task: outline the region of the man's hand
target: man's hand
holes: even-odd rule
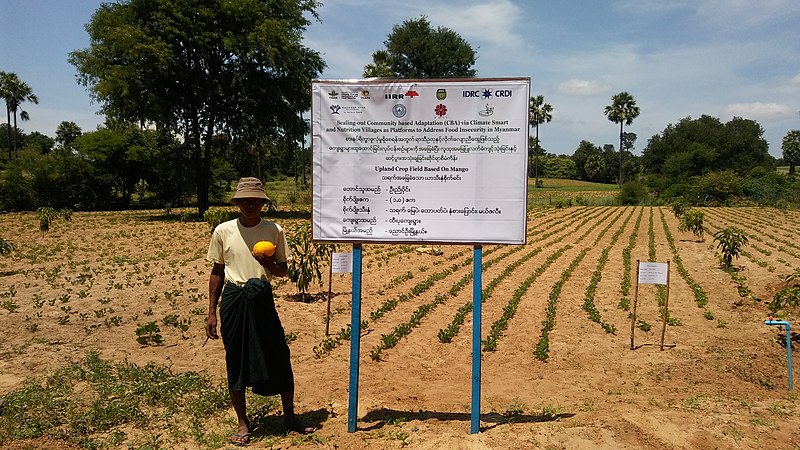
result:
[[[217,320],[216,313],[212,313],[208,315],[206,326],[206,334],[208,338],[215,339],[219,338],[217,331]]]

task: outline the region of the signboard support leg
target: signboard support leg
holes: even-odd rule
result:
[[[472,358],[472,393],[471,416],[471,426],[470,433],[475,434],[479,432],[480,426],[480,408],[481,386],[481,323],[482,317],[481,313],[482,299],[482,245],[475,245],[473,251],[473,315]]]
[[[362,259],[362,248],[361,244],[353,244],[352,299],[350,341],[351,345],[350,352],[349,400],[348,407],[348,432],[355,432],[357,427],[358,397],[359,371],[360,345],[361,291]]]
[[[333,251],[329,255],[330,264],[329,267],[329,280],[327,300],[326,325],[325,329],[325,333],[326,337],[329,336],[330,327],[331,305],[332,290],[333,258]]]

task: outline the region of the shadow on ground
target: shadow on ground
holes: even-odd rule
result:
[[[404,411],[382,408],[368,412],[361,420],[363,422],[372,423],[358,429],[362,431],[369,431],[379,429],[390,423],[395,423],[403,421],[418,420],[424,421],[431,420],[465,422],[471,421],[471,413],[465,413],[426,411]],[[491,429],[499,425],[515,423],[537,423],[554,421],[572,417],[576,414],[570,413],[548,414],[535,415],[529,414],[504,414],[492,412],[480,414],[480,422],[492,424],[479,427],[481,431]]]

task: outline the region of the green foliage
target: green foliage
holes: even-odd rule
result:
[[[222,147],[229,145],[239,148],[269,140],[298,141],[306,131],[306,125],[296,112],[309,108],[308,85],[326,66],[319,54],[303,45],[302,33],[316,15],[317,1],[288,2],[280,0],[230,0],[225,2],[153,0],[130,0],[122,2],[102,4],[86,26],[90,41],[89,48],[72,52],[68,60],[78,69],[80,83],[87,86],[107,117],[115,123],[154,123],[159,130],[181,136],[188,156],[179,167],[197,174],[195,186],[199,213],[205,212],[208,206],[212,162],[215,137],[226,136]]]
[[[775,293],[772,301],[767,305],[768,309],[774,313],[778,313],[781,309],[792,308],[796,309],[800,304],[800,270],[797,270],[791,274],[783,277],[784,286]]]
[[[648,190],[641,182],[631,181],[622,185],[620,192],[618,195],[618,201],[623,205],[638,205],[644,202],[648,197]]]
[[[151,345],[158,345],[162,344],[164,340],[160,333],[160,327],[153,321],[138,327],[135,331],[137,337],[136,339],[138,343],[144,346]]]
[[[722,171],[715,171],[707,173],[694,180],[694,185],[695,195],[699,203],[706,205],[722,205],[726,204],[735,197],[741,194],[742,180],[733,170],[726,170]]]
[[[626,149],[633,146],[635,139],[635,135],[628,134],[627,140],[624,131],[624,125],[631,125],[634,119],[638,117],[640,113],[640,109],[636,104],[634,97],[629,93],[624,91],[612,96],[612,104],[605,107],[604,112],[609,121],[620,124],[620,135],[619,133],[620,143],[619,148],[620,158],[616,165],[619,169],[618,185],[622,186],[623,182],[623,157]]]
[[[789,164],[789,174],[794,174],[797,165],[800,164],[800,130],[791,130],[783,137],[782,144],[783,158],[785,162]]]
[[[730,226],[725,228],[721,229],[714,233],[714,238],[721,253],[721,264],[724,269],[728,269],[732,267],[732,262],[733,258],[738,259],[742,247],[748,243],[748,239],[745,232],[735,227]]]
[[[585,247],[572,261],[568,267],[562,273],[561,277],[554,285],[550,293],[546,310],[546,317],[542,322],[542,328],[539,340],[536,345],[533,353],[535,358],[546,362],[549,356],[549,333],[554,329],[558,299],[563,286],[567,281],[585,256],[589,249]]]
[[[112,363],[102,359],[94,351],[77,363],[73,363],[53,373],[42,380],[29,380],[23,387],[0,398],[3,413],[0,417],[0,443],[48,437],[54,441],[70,443],[69,447],[82,448],[104,448],[121,446],[126,437],[126,432],[145,432],[155,426],[176,438],[185,439],[187,435],[194,436],[198,445],[204,442],[204,433],[192,433],[185,423],[201,425],[208,417],[214,417],[230,406],[226,383],[215,384],[207,374],[195,372],[173,373],[170,367],[153,364],[138,366],[128,362]]]
[[[16,249],[16,246],[10,241],[8,241],[0,237],[0,256],[7,256]]]
[[[680,219],[684,212],[688,210],[690,207],[689,203],[683,198],[679,198],[674,200],[670,203],[670,207],[676,219]]]
[[[335,245],[319,243],[312,241],[311,223],[304,222],[294,227],[288,239],[288,243],[292,256],[289,262],[288,273],[289,278],[296,286],[299,293],[305,295],[313,281],[317,280],[321,284],[323,279],[321,268],[327,263],[330,253],[334,251]]]
[[[453,30],[443,27],[432,28],[425,16],[419,18],[406,20],[400,25],[395,25],[384,43],[387,48],[373,52],[373,62],[365,67],[363,76],[368,77],[429,78],[474,77],[476,72],[472,68],[476,59],[475,52],[469,43]]]
[[[676,124],[671,124],[661,133],[652,137],[642,153],[642,166],[646,174],[657,174],[665,176],[668,180],[663,186],[685,182],[694,177],[702,176],[712,168],[718,171],[732,170],[739,175],[743,175],[758,165],[770,169],[773,159],[769,154],[767,143],[763,136],[763,129],[754,121],[737,117],[724,124],[717,118],[704,115],[697,119],[687,118],[682,119]]]
[[[697,306],[704,309],[708,302],[708,295],[699,283],[696,282],[683,264],[682,259],[675,244],[674,239],[670,231],[664,216],[663,211],[660,210],[660,216],[664,232],[673,256],[673,259],[680,275],[691,288],[693,292]]]
[[[82,133],[81,129],[74,121],[62,121],[58,126],[56,130],[56,136],[55,141],[67,147],[69,147]]]
[[[204,221],[210,225],[212,234],[216,227],[225,221],[230,220],[231,213],[227,210],[219,208],[210,208],[203,213]]]
[[[11,159],[12,149],[15,153],[19,147],[17,122],[18,112],[21,120],[30,120],[29,114],[20,107],[25,102],[38,104],[38,98],[28,84],[19,78],[17,74],[0,71],[0,96],[4,101],[6,105],[6,109],[9,116],[13,115],[13,133],[10,132],[11,128],[11,120],[6,121],[10,136],[8,148],[9,159]]]
[[[39,221],[39,228],[42,233],[49,231],[52,221],[60,217],[67,221],[70,221],[72,216],[72,211],[68,209],[63,209],[58,211],[50,207],[39,207],[36,212],[37,218]]]
[[[701,240],[703,239],[704,231],[703,223],[704,217],[704,213],[699,210],[687,209],[679,216],[679,230],[682,232],[690,232]]]

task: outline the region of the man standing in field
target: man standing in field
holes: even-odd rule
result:
[[[209,307],[206,330],[207,338],[218,339],[216,308],[220,304],[221,335],[224,344],[229,391],[238,422],[238,429],[230,438],[231,444],[246,445],[250,442],[251,425],[247,417],[245,387],[252,387],[253,392],[260,395],[280,395],[284,414],[284,424],[288,430],[304,434],[313,432],[316,428],[303,425],[294,413],[294,382],[289,350],[281,323],[276,310],[270,280],[287,274],[287,260],[289,253],[283,230],[277,223],[260,219],[260,214],[268,199],[258,178],[242,178],[231,201],[239,208],[240,217],[218,225],[212,235],[207,257],[213,264],[209,282]],[[256,242],[267,241],[274,245],[274,253],[268,255],[251,251]]]

